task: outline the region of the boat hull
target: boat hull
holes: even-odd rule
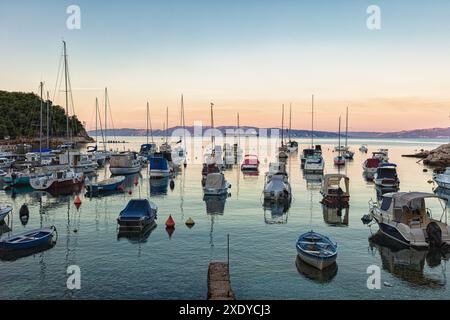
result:
[[[166,170],[150,169],[150,177],[153,178],[162,178],[167,177],[171,175],[171,171],[168,169]]]
[[[0,251],[7,251],[24,250],[46,245],[51,244],[56,229],[53,227],[46,229],[38,229],[27,232],[19,235],[13,236],[4,240],[0,242]]]
[[[299,257],[301,260],[309,265],[314,267],[320,270],[323,270],[329,267],[335,263],[337,258],[337,254],[333,256],[329,257],[318,257],[311,255],[306,252],[305,252],[299,248],[297,248],[297,252]]]
[[[139,173],[141,170],[141,166],[139,165],[132,167],[110,167],[110,172],[114,175],[129,175]]]

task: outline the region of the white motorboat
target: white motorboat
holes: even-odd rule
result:
[[[84,181],[84,177],[82,173],[77,173],[70,169],[53,172],[49,175],[39,177],[35,177],[30,179],[30,184],[33,189],[41,191],[57,192],[70,189],[74,187],[80,187]]]
[[[94,172],[98,169],[98,164],[93,154],[86,154],[75,151],[71,152],[66,152],[59,155],[59,164],[68,166],[77,172],[82,172],[80,173],[86,174]]]
[[[223,195],[228,193],[228,190],[231,186],[225,179],[224,175],[221,173],[209,173],[206,177],[206,178],[205,184],[203,188],[204,195],[209,196],[216,196]]]
[[[381,232],[390,238],[404,245],[412,247],[424,247],[435,246],[440,247],[443,243],[450,244],[450,229],[447,222],[447,211],[445,199],[431,193],[415,192],[396,192],[384,194],[380,205],[374,201],[369,202],[369,215],[373,217],[378,224]],[[439,220],[433,218],[431,209],[428,208],[428,199],[438,199],[442,211]]]
[[[130,152],[122,152],[120,153],[115,153],[111,154],[110,163],[110,168],[109,166],[110,172],[114,175],[125,175],[134,174],[140,172],[141,168],[141,163],[135,154]]]
[[[374,182],[376,186],[382,188],[386,189],[387,188],[396,189],[399,187],[400,181],[398,177],[396,168],[397,168],[396,164],[390,163],[381,163],[378,167],[376,172],[374,176]]]
[[[440,188],[446,189],[450,189],[450,167],[447,167],[444,173],[436,174],[433,175],[433,179]]]
[[[379,149],[378,151],[374,152],[372,152],[372,157],[380,159],[380,161],[384,162],[388,162],[389,160],[389,158],[388,149]]]
[[[359,149],[360,152],[366,153],[368,152],[368,148],[367,144],[363,144]]]
[[[305,173],[319,173],[324,171],[324,167],[325,165],[322,155],[317,155],[319,156],[310,157],[305,159],[304,170]]]
[[[236,159],[234,149],[234,147],[227,143],[225,143],[223,148],[224,152],[223,157],[223,161],[226,166],[230,166],[236,163]]]
[[[346,175],[342,174],[326,174],[323,180],[320,192],[323,197],[322,204],[332,207],[345,207],[349,205],[350,194],[349,191],[349,179]]]
[[[8,158],[0,158],[0,169],[4,169],[3,170],[11,168],[11,167],[14,162],[14,161]]]
[[[292,198],[291,186],[290,185],[287,178],[287,175],[282,173],[275,173],[277,174],[270,175],[266,174],[266,181],[263,193],[265,201],[286,201],[290,202]]]
[[[364,161],[362,165],[364,175],[368,180],[372,180],[381,162],[379,158],[369,158]]]

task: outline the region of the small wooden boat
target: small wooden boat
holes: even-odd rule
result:
[[[125,176],[115,176],[110,178],[109,178],[96,183],[87,183],[86,185],[86,189],[88,193],[93,194],[104,192],[108,192],[120,190],[123,186],[123,184],[126,178]]]
[[[140,231],[149,225],[155,222],[155,220],[157,217],[157,207],[154,203],[150,202],[146,199],[134,199],[130,200],[126,207],[121,211],[119,216],[117,220],[120,228],[132,229]]]
[[[7,215],[12,211],[12,206],[8,204],[4,203],[0,203],[0,222],[4,220]]]
[[[34,248],[45,245],[48,245],[52,243],[53,237],[57,232],[56,227],[52,226],[51,227],[38,229],[33,230],[22,233],[18,235],[14,235],[1,241],[0,242],[0,251],[4,251],[23,250]]]
[[[298,254],[301,260],[310,265],[320,270],[326,269],[328,267],[332,265],[336,262],[337,254],[337,245],[334,243],[327,237],[313,231],[311,231],[301,235],[298,240],[296,245]]]

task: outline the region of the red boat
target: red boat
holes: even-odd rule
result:
[[[241,165],[241,171],[258,171],[260,162],[257,156],[255,155],[245,155],[244,158],[243,162]]]

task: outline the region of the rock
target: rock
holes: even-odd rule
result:
[[[435,167],[445,167],[450,166],[450,143],[441,146],[429,152],[428,155],[423,161],[424,164],[427,165]]]

